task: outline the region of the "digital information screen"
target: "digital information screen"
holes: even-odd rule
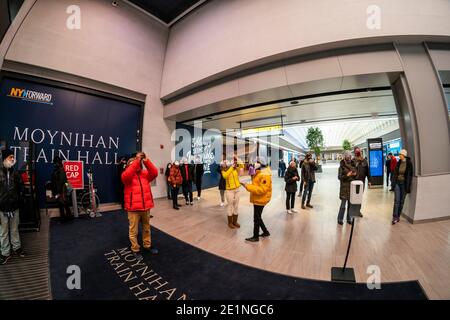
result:
[[[382,150],[370,150],[369,157],[370,164],[369,162],[371,176],[380,177],[378,176],[383,176],[383,154]]]

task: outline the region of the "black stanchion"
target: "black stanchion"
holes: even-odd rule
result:
[[[345,260],[344,265],[342,268],[338,267],[332,267],[331,272],[331,279],[332,281],[343,282],[351,282],[355,283],[356,281],[354,270],[353,268],[348,268],[346,267],[351,246],[353,233],[355,223],[355,219],[356,218],[352,217],[351,231],[350,234],[348,246]]]

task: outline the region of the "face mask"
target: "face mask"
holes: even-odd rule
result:
[[[5,168],[9,169],[15,165],[16,163],[16,161],[14,160],[5,160],[3,163]]]
[[[360,157],[361,153],[360,151],[356,151],[355,154],[356,157]]]
[[[255,165],[255,169],[260,169],[261,168],[261,164],[260,163],[256,163]]]

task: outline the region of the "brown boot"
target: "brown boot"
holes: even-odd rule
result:
[[[234,229],[235,227],[233,223],[233,216],[227,216],[228,220],[228,224],[229,228]]]
[[[232,221],[233,225],[237,228],[240,228],[240,224],[237,222],[238,218],[238,215],[233,215],[232,218],[233,218]]]

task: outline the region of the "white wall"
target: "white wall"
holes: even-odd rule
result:
[[[315,51],[338,46],[336,43],[355,40],[360,44],[366,44],[386,41],[382,37],[393,36],[450,36],[450,0],[342,0],[338,1],[334,0],[215,0],[208,3],[178,23],[171,29],[168,43],[162,84],[161,97],[166,97],[193,84],[220,76],[229,72],[268,61],[306,52],[316,47]],[[369,30],[366,25],[368,15],[365,10],[374,3],[381,8],[381,28],[377,30]]]
[[[109,0],[57,0],[37,0],[32,7],[15,35],[11,44],[2,43],[2,48],[9,47],[6,53],[5,62],[12,62],[45,68],[93,80],[134,91],[146,95],[143,136],[143,149],[158,167],[164,167],[170,156],[171,144],[170,135],[175,123],[163,120],[163,106],[160,101],[159,97],[165,49],[168,33],[167,28],[135,9],[123,3],[114,8]],[[68,15],[65,8],[76,3],[81,9],[81,30],[70,30],[65,26]],[[166,187],[163,175],[159,175],[157,185],[153,190],[154,196],[164,196]],[[159,144],[164,144],[165,148],[161,150]]]

